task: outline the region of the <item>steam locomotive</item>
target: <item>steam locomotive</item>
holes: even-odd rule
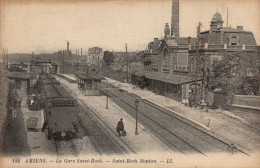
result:
[[[41,92],[43,95],[45,103],[44,108],[44,123],[42,131],[46,131],[48,139],[65,140],[71,139],[76,137],[78,129],[77,122],[78,124],[78,112],[79,110],[77,101],[61,86],[59,82],[54,79],[53,77],[48,75],[50,77],[46,79],[46,75],[40,77],[41,88]]]

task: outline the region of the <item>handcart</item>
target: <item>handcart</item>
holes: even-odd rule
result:
[[[29,119],[27,119],[27,131],[38,131],[37,126],[38,121],[38,117],[29,117]]]

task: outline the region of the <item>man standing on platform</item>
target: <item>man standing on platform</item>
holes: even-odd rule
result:
[[[121,118],[117,125],[117,132],[119,135],[120,137],[122,133],[123,135],[124,127],[123,118]]]

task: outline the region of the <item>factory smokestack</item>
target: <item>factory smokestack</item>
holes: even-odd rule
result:
[[[67,41],[67,54],[69,51],[69,41]]]
[[[179,37],[179,0],[172,0],[172,11],[171,26],[171,36]]]

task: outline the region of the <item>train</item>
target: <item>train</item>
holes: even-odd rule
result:
[[[39,87],[38,92],[39,94],[43,94],[43,95],[45,94],[43,88],[43,86],[48,85],[60,85],[60,82],[55,79],[56,78],[49,74],[40,74],[39,78],[39,82],[37,83],[39,83]]]
[[[44,122],[43,126],[42,131],[45,131],[49,140],[53,139],[56,140],[66,140],[74,138],[77,136],[78,128],[78,115],[79,109],[78,105],[77,100],[72,97],[60,84],[57,80],[48,74],[49,78],[45,75],[40,77],[41,93],[44,99]]]

